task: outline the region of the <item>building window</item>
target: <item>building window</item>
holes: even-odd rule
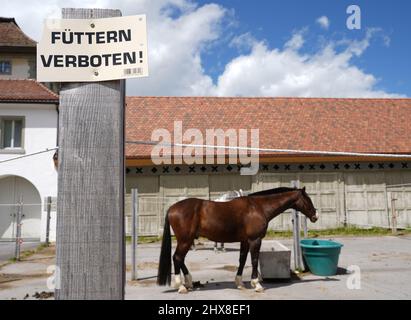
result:
[[[11,73],[11,62],[9,61],[0,61],[0,74],[6,75],[10,75]]]
[[[1,133],[2,148],[15,148],[13,149],[19,148],[23,148],[22,140],[23,134],[23,118],[3,118],[1,122]]]

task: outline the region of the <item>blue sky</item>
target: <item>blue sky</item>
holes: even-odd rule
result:
[[[148,28],[149,78],[127,80],[127,94],[132,95],[213,96],[287,96],[318,97],[411,97],[411,39],[411,0],[363,0],[357,1],[335,0],[214,0],[30,0],[15,0],[4,2],[0,8],[0,16],[13,16],[25,32],[35,39],[39,40],[44,19],[60,17],[61,7],[119,8],[124,15],[147,13]],[[361,30],[348,30],[346,26],[347,8],[351,3],[361,7]],[[317,23],[320,17],[323,24]]]
[[[268,0],[249,1],[239,0],[221,0],[216,2],[227,8],[234,9],[234,16],[238,23],[226,29],[234,33],[243,33],[250,32],[258,39],[267,41],[269,47],[281,47],[294,31],[308,26],[308,36],[310,40],[303,48],[303,52],[317,49],[322,37],[330,39],[337,39],[345,37],[352,39],[362,39],[365,35],[367,28],[381,28],[381,33],[372,42],[370,46],[361,57],[353,59],[354,64],[377,77],[379,81],[376,87],[391,92],[398,92],[411,97],[411,1],[401,0],[385,1],[366,0],[368,1],[320,0],[305,1],[297,0],[278,1]],[[206,68],[215,79],[225,64],[238,54],[237,50],[224,43],[213,48],[210,53],[205,55],[204,64]],[[346,20],[348,16],[345,9],[352,4],[360,5],[362,16],[362,30],[348,30],[346,26]],[[322,28],[314,21],[321,16],[327,16],[331,22],[328,31]],[[199,4],[205,4],[209,1],[200,0]],[[389,47],[383,40],[389,38]]]

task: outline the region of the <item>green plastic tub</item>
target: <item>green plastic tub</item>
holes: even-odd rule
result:
[[[329,276],[334,275],[337,273],[339,254],[343,245],[337,242],[327,240],[311,239],[302,239],[300,243],[302,250],[303,256],[308,267],[313,274],[323,276]]]

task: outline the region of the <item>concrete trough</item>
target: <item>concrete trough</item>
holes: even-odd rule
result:
[[[290,272],[291,250],[286,247],[278,241],[263,242],[260,250],[259,261],[261,277],[265,280],[286,279],[290,279]]]

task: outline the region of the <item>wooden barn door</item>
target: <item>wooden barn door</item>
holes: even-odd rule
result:
[[[397,214],[397,227],[408,228],[411,226],[411,171],[398,171],[394,172],[386,173],[386,181],[387,185],[396,185],[396,187],[387,187],[387,196],[389,211],[389,217],[387,214],[387,222],[391,215],[391,201],[392,197],[397,200],[395,202],[395,207]]]
[[[132,213],[131,192],[132,188],[138,188],[138,235],[147,236],[159,235],[163,217],[162,214],[162,200],[159,196],[159,176],[131,176],[126,179],[125,211],[126,219],[126,234],[131,234],[131,217]]]
[[[349,224],[361,226],[387,226],[387,216],[388,212],[387,201],[387,197],[385,185],[385,176],[384,172],[354,172],[345,174],[345,185],[346,203],[347,223]]]
[[[343,187],[340,183],[339,175],[334,173],[312,173],[308,174],[300,174],[299,177],[301,187],[305,186],[306,190],[318,212],[321,218],[313,225],[308,219],[308,227],[316,229],[334,228],[342,225],[344,216],[343,211]]]

